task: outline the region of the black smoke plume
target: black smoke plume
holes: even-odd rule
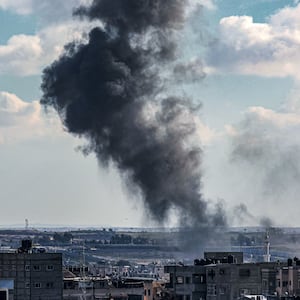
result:
[[[90,7],[80,7],[73,13],[77,16],[101,21],[103,25],[91,30],[88,42],[79,44],[75,42],[66,46],[64,54],[50,66],[44,70],[42,87],[43,93],[41,103],[46,106],[52,106],[57,110],[67,131],[75,135],[84,137],[89,142],[84,151],[94,152],[101,163],[105,165],[112,162],[128,179],[133,184],[141,189],[146,208],[154,219],[163,225],[171,209],[177,210],[181,224],[191,228],[209,228],[227,223],[219,206],[214,213],[210,213],[206,202],[201,195],[201,149],[195,138],[197,134],[196,109],[189,99],[176,96],[170,96],[160,75],[176,57],[176,31],[183,27],[187,2],[183,0],[95,0]]]

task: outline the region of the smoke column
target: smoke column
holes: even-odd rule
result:
[[[180,225],[190,228],[212,228],[217,225],[224,225],[226,221],[222,208],[218,207],[215,212],[210,212],[207,203],[201,195],[201,148],[196,140],[197,132],[196,109],[188,99],[176,96],[170,96],[160,73],[176,60],[176,32],[183,27],[187,0],[94,0],[90,7],[79,7],[73,15],[92,20],[100,20],[103,25],[91,30],[87,43],[73,43],[66,46],[64,54],[50,66],[44,70],[42,86],[43,94],[41,101],[42,105],[55,107],[67,131],[77,136],[84,137],[88,142],[85,152],[94,152],[102,165],[113,163],[131,184],[140,188],[145,206],[154,220],[162,225],[173,208],[178,212]]]

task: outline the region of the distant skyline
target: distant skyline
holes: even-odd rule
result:
[[[202,166],[204,175],[202,179],[203,193],[209,204],[221,200],[229,215],[230,225],[258,225],[270,219],[275,226],[300,226],[297,207],[300,190],[300,66],[300,1],[288,0],[197,0],[203,6],[191,15],[179,40],[181,56],[194,70],[192,81],[173,88],[190,96],[196,103],[203,104],[199,114],[199,134],[203,149]],[[144,211],[140,195],[134,195],[127,189],[126,182],[113,166],[106,170],[99,166],[93,154],[85,157],[76,147],[84,145],[84,141],[74,137],[65,132],[56,114],[52,112],[45,114],[39,103],[42,70],[62,53],[64,45],[75,39],[79,39],[95,25],[72,17],[72,10],[82,4],[89,4],[90,0],[49,1],[45,0],[0,0],[0,204],[0,225],[23,224],[26,218],[33,224],[57,224],[71,226],[78,224],[89,226],[120,227],[155,226]],[[176,224],[176,217],[170,216],[170,224]]]

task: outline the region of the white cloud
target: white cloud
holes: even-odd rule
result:
[[[13,11],[14,13],[27,15],[34,14],[38,20],[39,29],[35,35],[27,35],[21,34],[10,37],[6,44],[0,45],[0,74],[9,74],[21,76],[38,75],[41,73],[42,69],[56,59],[62,53],[64,46],[74,40],[81,40],[83,33],[89,32],[92,27],[100,25],[100,22],[93,22],[81,21],[77,18],[73,18],[72,14],[74,9],[79,6],[88,4],[92,0],[71,0],[65,1],[55,0],[51,1],[45,0],[18,0],[14,1],[8,0],[0,0],[0,8]]]
[[[8,41],[6,45],[0,45],[0,74],[11,74],[21,76],[33,75],[40,74],[43,68],[56,59],[63,51],[64,45],[74,40],[78,40],[82,39],[82,34],[89,31],[96,23],[79,22],[79,23],[72,21],[67,22],[54,25],[50,25],[41,30],[35,35],[16,35],[11,37]]]
[[[300,80],[300,20],[298,16],[300,15],[300,4],[295,7],[286,7],[270,17],[267,23],[255,23],[252,17],[248,16],[232,16],[221,19],[220,24],[220,35],[219,39],[212,47],[208,55],[208,66],[214,68],[216,72],[234,73],[243,74],[251,74],[269,77],[283,77],[290,76]]]
[[[11,10],[17,13],[18,14],[24,15],[29,14],[32,12],[32,0],[13,0],[15,1],[7,0],[0,0],[0,8],[4,9],[5,10]]]
[[[20,35],[15,36],[11,37],[6,45],[0,45],[0,74],[4,74],[11,73],[17,75],[30,75],[38,72],[38,69],[37,65],[43,55],[43,50],[41,46],[41,41],[38,36]]]
[[[72,18],[72,13],[74,8],[91,3],[92,0],[75,0],[65,1],[55,0],[51,1],[45,0],[37,0],[15,1],[0,0],[0,8],[10,10],[16,13],[23,14],[35,14],[40,21],[41,29],[34,35],[26,35],[22,34],[13,36],[8,40],[6,44],[0,45],[0,74],[8,74],[22,76],[39,75],[44,67],[48,65],[56,59],[63,51],[64,45],[74,40],[78,40],[82,39],[82,34],[90,31],[92,27],[101,25],[101,21],[96,21],[90,22]],[[213,0],[194,0],[189,2],[188,9],[188,13],[192,13],[200,6],[204,6],[211,10],[215,8]]]
[[[35,14],[39,17],[42,22],[55,22],[68,18],[68,19],[72,16],[72,12],[73,8],[82,5],[86,5],[92,2],[89,0],[70,0],[66,1],[54,0],[48,1],[50,0],[0,0],[0,9],[12,11],[14,13],[21,15],[26,15]]]
[[[0,144],[7,143],[17,142],[21,140],[32,139],[37,137],[50,136],[58,136],[62,134],[61,126],[57,116],[53,113],[51,111],[46,115],[38,101],[34,101],[29,103],[22,100],[15,95],[7,92],[0,91]]]
[[[73,8],[77,7],[81,5],[88,5],[92,3],[92,0],[67,0],[69,1],[54,0],[48,1],[50,0],[0,0],[0,8],[5,10],[9,10],[15,13],[22,15],[37,14],[41,16],[42,21],[53,22],[54,16],[56,21],[71,16]],[[207,8],[211,10],[215,8],[214,0],[189,0],[188,12],[195,10],[198,6],[202,6]]]

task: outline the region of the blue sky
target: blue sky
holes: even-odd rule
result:
[[[190,16],[185,30],[187,34],[182,40],[181,53],[194,67],[200,79],[179,88],[203,106],[199,113],[199,135],[203,150],[203,193],[209,203],[222,200],[234,225],[257,225],[262,217],[269,217],[275,225],[300,226],[297,210],[290,209],[298,204],[300,169],[300,111],[299,100],[300,60],[300,5],[298,1],[280,0],[197,0],[204,7]],[[22,224],[26,218],[33,224],[91,225],[106,226],[135,226],[154,225],[143,210],[140,197],[131,195],[120,175],[112,166],[109,170],[100,169],[94,156],[85,157],[74,149],[85,142],[66,134],[55,113],[45,114],[39,104],[42,70],[59,56],[65,44],[81,37],[83,32],[87,32],[94,25],[72,19],[72,8],[91,0],[50,1],[46,0],[0,0],[0,183],[0,201],[5,209],[1,209],[0,216],[2,225]],[[249,211],[243,217],[233,215],[243,203]],[[176,217],[171,216],[171,221],[176,223]]]

